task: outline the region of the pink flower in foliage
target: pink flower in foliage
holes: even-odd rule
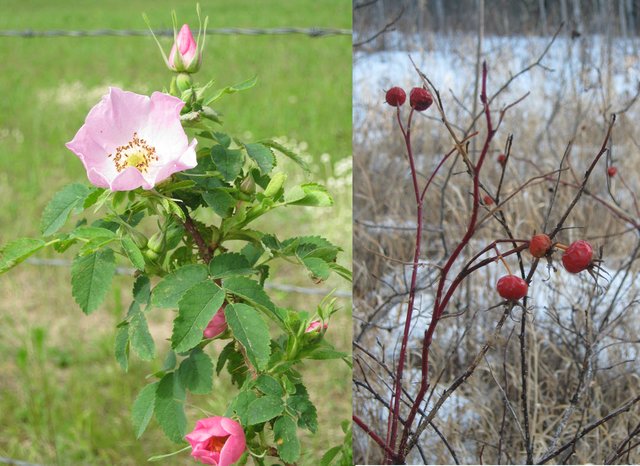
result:
[[[90,182],[99,187],[108,188],[112,191],[128,191],[141,187],[148,189],[177,172],[192,168],[197,165],[195,147],[198,142],[194,139],[190,144],[180,122],[180,111],[185,104],[180,99],[166,94],[155,92],[149,97],[111,87],[109,93],[95,106],[90,111],[83,125],[72,140],[65,145],[80,158],[86,170]]]
[[[208,339],[213,338],[223,333],[227,329],[227,325],[225,316],[224,311],[225,306],[223,305],[216,313],[208,324],[203,333],[204,337]]]
[[[229,418],[216,416],[197,421],[195,429],[185,437],[192,447],[192,451],[191,455],[201,463],[219,466],[229,466],[238,460],[242,455],[246,448],[246,443],[245,434],[240,424]]]
[[[177,35],[175,42],[170,52],[168,62],[169,68],[174,71],[183,72],[194,72],[199,69],[201,60],[201,55],[198,51],[198,46],[188,25],[184,24]]]
[[[322,329],[326,330],[328,328],[328,324],[326,322],[324,325],[318,320],[311,322],[305,331],[305,333],[320,332],[321,330]]]

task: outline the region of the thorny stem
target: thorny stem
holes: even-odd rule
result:
[[[407,346],[415,300],[415,294],[419,259],[421,250],[422,229],[423,219],[423,200],[418,182],[411,142],[411,123],[414,112],[413,108],[409,115],[406,130],[403,130],[398,107],[397,114],[397,119],[404,136],[407,153],[410,165],[411,173],[416,201],[416,239],[412,270],[409,300],[406,315],[403,335],[392,396],[393,400],[393,411],[391,414],[391,420],[387,435],[387,445],[389,450],[394,451],[396,445],[401,393],[403,372],[406,358]],[[385,455],[385,462],[389,461],[388,452]]]
[[[207,245],[199,231],[197,227],[190,216],[187,207],[179,203],[181,209],[185,215],[185,219],[183,222],[184,227],[189,233],[192,237],[198,248],[201,257],[205,264],[209,264],[213,256],[214,249],[208,245]]]
[[[473,180],[473,206],[470,220],[465,234],[451,255],[443,268],[438,285],[432,318],[424,336],[422,351],[421,384],[413,405],[407,418],[407,426],[404,431],[399,450],[399,455],[403,460],[408,453],[407,444],[410,432],[410,428],[427,391],[429,386],[428,379],[428,364],[429,350],[436,327],[442,314],[447,306],[456,284],[455,279],[443,300],[444,287],[450,270],[462,251],[467,245],[475,232],[480,202],[479,174],[488,151],[495,132],[493,127],[488,103],[486,86],[487,82],[487,67],[485,62],[482,67],[482,87],[481,98],[486,118],[487,132],[484,144],[478,160],[475,166],[469,159],[468,163]]]
[[[389,448],[383,440],[363,421],[355,414],[352,417],[353,421],[366,433],[385,451],[385,455],[391,459],[395,458],[395,453],[391,450]]]

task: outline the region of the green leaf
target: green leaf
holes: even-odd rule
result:
[[[159,308],[177,308],[180,300],[186,291],[198,283],[205,281],[209,275],[206,266],[198,264],[190,264],[180,268],[166,276],[154,289],[151,296],[151,306]]]
[[[306,268],[311,272],[313,276],[318,278],[324,280],[328,279],[331,270],[327,262],[321,259],[313,257],[307,257],[301,260]]]
[[[352,275],[351,271],[344,267],[336,263],[330,262],[329,266],[335,273],[349,281],[352,281]]]
[[[114,237],[99,236],[92,239],[85,243],[80,250],[78,254],[81,256],[85,256],[93,253],[104,248],[110,243],[117,239]]]
[[[85,199],[83,203],[83,209],[87,209],[92,206],[96,204],[102,198],[106,198],[110,193],[106,189],[102,188],[95,188],[90,193]]]
[[[241,251],[242,255],[246,258],[250,266],[254,266],[264,253],[265,252],[263,248],[255,245],[250,242],[243,247]]]
[[[300,456],[300,444],[296,434],[297,432],[297,428],[295,423],[289,416],[284,416],[275,421],[273,429],[278,453],[282,461],[286,463],[292,463],[298,460]]]
[[[235,198],[229,194],[225,188],[216,188],[202,194],[202,197],[209,207],[218,215],[223,218],[226,218],[232,215],[235,206],[237,202]]]
[[[71,273],[72,293],[76,301],[83,311],[88,314],[95,310],[103,301],[109,288],[116,268],[114,252],[110,249],[104,249],[86,256],[77,256],[74,260]]]
[[[77,238],[87,240],[92,240],[98,238],[104,239],[115,238],[116,236],[115,232],[106,228],[90,226],[81,226],[70,232],[69,236],[72,238]]]
[[[189,357],[183,360],[179,367],[178,374],[183,386],[195,394],[207,394],[211,392],[213,379],[213,364],[209,356],[200,349],[196,349],[191,352]]]
[[[279,320],[283,320],[283,316],[280,316],[277,311],[275,306],[259,283],[251,279],[243,277],[231,277],[224,281],[223,285],[226,291],[239,297],[249,302],[249,303],[262,308],[278,316]]]
[[[134,312],[131,318],[129,328],[129,335],[132,348],[142,360],[151,361],[155,356],[155,343],[149,331],[147,322],[144,313],[140,310]]]
[[[296,186],[285,193],[285,203],[289,205],[311,206],[320,207],[329,207],[333,205],[333,200],[325,187],[316,183],[308,183]]]
[[[300,155],[294,152],[290,149],[283,145],[275,141],[271,140],[262,140],[261,143],[276,150],[289,158],[299,165],[305,172],[309,173],[310,169],[308,165],[300,156]]]
[[[262,174],[266,174],[270,172],[276,164],[276,160],[274,155],[270,148],[260,143],[253,143],[251,144],[245,144],[245,148],[249,157],[253,159],[257,164]]]
[[[213,258],[209,265],[209,272],[212,278],[217,279],[226,278],[236,275],[248,275],[254,272],[245,256],[239,253],[224,253]]]
[[[45,242],[39,239],[21,238],[10,242],[4,246],[0,252],[0,273],[3,273],[25,260],[30,256],[41,249],[45,246]]]
[[[219,375],[228,359],[230,359],[231,355],[236,354],[235,346],[235,342],[231,341],[226,345],[220,353],[216,365],[216,374]]]
[[[260,371],[264,369],[268,363],[271,352],[269,330],[263,318],[257,310],[245,304],[238,303],[226,306],[225,311],[226,321],[234,336],[243,346],[246,350],[247,356],[252,365]]]
[[[149,278],[145,275],[139,275],[134,283],[133,290],[133,297],[136,302],[142,306],[148,305],[150,297],[150,282]]]
[[[317,431],[318,426],[316,409],[309,399],[307,394],[303,395],[298,395],[292,396],[287,399],[287,407],[297,413],[299,417],[298,422],[299,427],[307,429],[313,433]]]
[[[220,145],[214,145],[211,150],[211,154],[212,158],[215,163],[218,170],[222,175],[225,181],[233,181],[239,175],[242,170],[242,167],[244,163],[244,156],[240,150],[236,149],[228,149]]]
[[[320,461],[320,466],[329,466],[340,451],[341,451],[342,447],[343,446],[339,445],[337,446],[332,448],[327,451],[322,457]]]
[[[221,288],[211,281],[206,281],[195,285],[186,292],[179,303],[179,310],[178,315],[174,321],[173,332],[171,340],[173,349],[178,353],[187,351],[197,345],[203,339],[203,332],[207,325],[214,315],[224,302],[225,294]]]
[[[157,381],[146,386],[141,390],[133,404],[132,409],[132,421],[136,438],[140,438],[144,432],[153,415],[155,407],[156,395],[157,388],[159,383]]]
[[[116,360],[122,369],[126,372],[128,371],[129,345],[129,338],[128,323],[117,329],[115,340],[115,356]]]
[[[50,236],[61,228],[66,222],[71,212],[78,207],[82,208],[84,202],[91,192],[87,186],[80,184],[71,184],[56,193],[44,210],[41,220],[41,231],[44,236]]]
[[[250,390],[241,391],[233,400],[229,407],[228,412],[224,415],[231,416],[234,411],[240,419],[241,425],[247,425],[249,412],[249,407],[252,402],[258,398],[254,391]]]
[[[213,139],[214,139],[220,144],[227,148],[230,146],[231,142],[231,138],[228,134],[220,132],[213,132],[212,135]]]
[[[256,399],[249,404],[248,408],[247,425],[254,425],[266,422],[282,414],[284,410],[284,405],[282,399],[278,397],[270,395],[267,395]]]
[[[343,359],[348,358],[348,354],[337,350],[327,342],[323,341],[321,345],[310,350],[305,350],[300,353],[302,357],[303,356],[310,359],[317,360]]]
[[[217,100],[221,97],[226,94],[231,94],[252,88],[256,84],[257,80],[257,76],[255,76],[238,84],[232,86],[228,86],[224,88],[217,90],[214,95],[205,101],[204,105],[209,105]]]
[[[165,372],[173,370],[175,368],[177,361],[176,354],[173,350],[169,350],[166,356],[162,366],[161,370]]]
[[[260,391],[266,395],[272,395],[277,397],[281,397],[284,395],[284,391],[282,387],[278,381],[274,378],[267,374],[263,374],[258,377],[255,385]]]
[[[157,385],[155,405],[155,416],[161,427],[168,438],[177,443],[183,442],[186,428],[186,418],[184,410],[185,393],[175,373],[169,373],[164,376]]]
[[[129,236],[126,236],[121,239],[122,246],[125,253],[135,268],[139,270],[144,271],[145,267],[145,262],[142,253],[138,247],[135,243]]]

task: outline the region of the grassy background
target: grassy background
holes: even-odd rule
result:
[[[128,305],[131,278],[119,276],[104,308],[85,318],[71,298],[68,270],[24,265],[0,278],[0,424],[0,456],[48,464],[142,464],[150,456],[175,450],[153,422],[141,440],[135,440],[129,420],[129,408],[145,379],[162,361],[146,364],[133,358],[129,374],[121,373],[112,356],[114,326]],[[86,181],[81,162],[63,147],[81,125],[88,110],[112,84],[144,94],[168,85],[170,76],[151,37],[100,37],[92,38],[0,38],[1,67],[0,86],[0,245],[19,236],[38,235],[39,215],[53,193],[69,181]],[[351,40],[345,36],[316,39],[298,35],[282,36],[208,36],[203,68],[198,76],[203,81],[213,76],[220,87],[239,82],[257,73],[260,82],[252,91],[224,98],[216,109],[224,114],[226,130],[249,139],[284,135],[299,142],[322,169],[317,172],[339,188],[335,211],[287,211],[288,226],[278,217],[263,225],[283,236],[294,233],[297,225],[313,219],[315,230],[345,247],[345,264],[350,260],[350,194],[350,182],[335,184],[334,164],[351,156]],[[85,2],[4,0],[0,29],[145,29],[141,13],[146,12],[154,28],[170,28],[170,9],[175,8],[180,22],[196,23],[195,2],[124,0]],[[351,27],[351,3],[345,0],[276,0],[272,1],[218,0],[201,2],[202,12],[210,17],[209,27]],[[350,417],[350,375],[343,363],[329,362],[305,372],[320,415],[320,434],[305,440],[303,464],[316,464],[323,451],[341,441],[340,421]],[[188,416],[190,425],[201,415],[199,408],[216,413],[228,402],[229,387],[224,379],[215,379],[213,396],[193,398]],[[329,337],[345,350],[350,347],[350,303],[344,300]],[[273,298],[282,305],[309,309],[319,298],[277,292]],[[162,344],[172,317],[155,313],[150,320],[162,358]],[[283,269],[287,284],[313,286],[302,274]],[[167,464],[192,464],[186,454],[167,460]],[[324,286],[351,288],[336,281]],[[168,52],[171,41],[164,40]]]

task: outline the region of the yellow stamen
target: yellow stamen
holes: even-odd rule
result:
[[[108,157],[113,157],[115,167],[119,173],[129,167],[134,167],[142,173],[146,173],[151,162],[158,160],[155,147],[148,145],[145,139],[139,138],[137,132],[134,132],[131,140],[125,145],[117,147],[115,154],[109,154]]]

